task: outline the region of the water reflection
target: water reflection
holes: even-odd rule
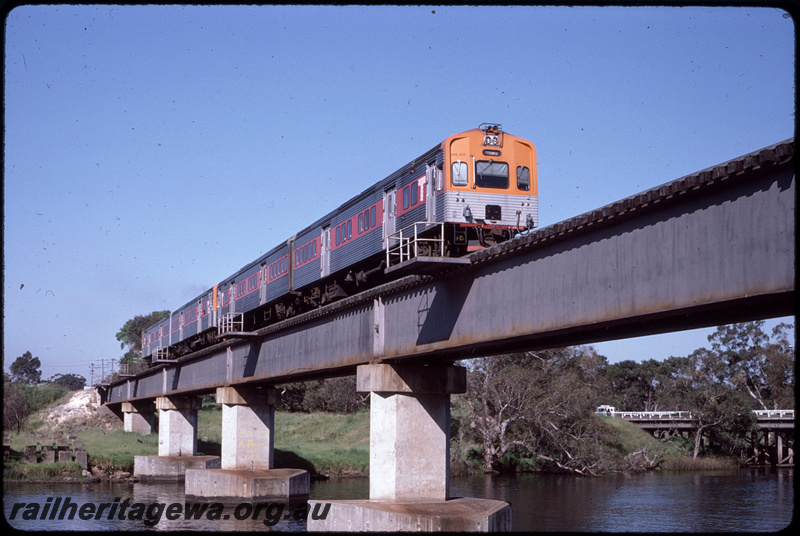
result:
[[[612,475],[595,478],[583,478],[561,475],[524,475],[458,477],[451,480],[451,495],[456,496],[480,497],[506,501],[512,504],[513,527],[514,531],[565,532],[738,532],[774,532],[787,527],[792,522],[794,505],[793,469],[749,469],[749,470],[693,474],[661,472],[641,475]],[[124,484],[5,484],[3,501],[6,518],[12,527],[22,530],[138,531],[142,530],[179,531],[264,531],[303,532],[306,528],[305,520],[294,517],[298,504],[286,504],[279,512],[277,503],[266,503],[259,512],[244,502],[213,507],[213,501],[203,503],[207,509],[195,519],[167,518],[168,505],[181,504],[181,513],[185,507],[184,484],[148,483]],[[24,508],[18,508],[15,520],[8,519],[15,503],[44,505],[48,498],[69,498],[74,503],[112,503],[120,505],[127,500],[130,509],[135,502],[153,508],[150,518],[146,514],[137,519],[108,517],[109,507],[95,519],[23,519]],[[311,497],[317,500],[363,499],[369,496],[368,478],[330,480],[311,484]],[[160,503],[165,505],[159,516],[157,510]]]
[[[455,478],[452,488],[455,495],[480,496],[509,502],[512,506],[512,527],[516,530],[587,532],[603,531],[648,532],[682,532],[776,531],[787,527],[792,522],[794,505],[793,469],[749,469],[741,471],[713,472],[698,474],[658,472],[641,475],[611,475],[595,478],[579,478],[562,475],[530,475]]]

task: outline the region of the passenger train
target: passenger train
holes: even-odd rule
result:
[[[538,223],[538,200],[535,146],[531,142],[504,132],[500,124],[482,124],[477,128],[451,136],[245,266],[144,331],[142,339],[143,356],[148,363],[173,360],[219,340],[227,333],[248,332],[347,296],[397,277],[397,266],[424,258],[460,257],[511,238],[517,233],[535,228]]]

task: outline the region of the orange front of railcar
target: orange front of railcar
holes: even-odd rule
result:
[[[491,238],[492,233],[499,239],[501,232],[504,239],[518,232],[538,226],[538,195],[535,147],[531,142],[504,132],[499,125],[483,125],[479,128],[451,136],[443,142],[444,163],[442,184],[437,186],[444,198],[444,221],[463,229],[470,229],[468,240],[474,250],[476,240],[482,248],[496,241]]]

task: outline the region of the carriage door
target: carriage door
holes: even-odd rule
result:
[[[322,228],[322,233],[321,240],[322,242],[320,250],[321,260],[321,278],[330,275],[330,226],[326,226]]]
[[[388,240],[391,235],[395,233],[396,229],[396,203],[395,205],[396,190],[391,190],[384,192],[383,207],[384,220],[383,223],[383,247],[385,251],[390,246]]]
[[[436,181],[436,169],[435,165],[427,164],[426,167],[426,183],[425,187],[426,189],[425,193],[426,207],[426,222],[436,222],[436,205],[435,201]]]

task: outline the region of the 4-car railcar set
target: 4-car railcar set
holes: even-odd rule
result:
[[[227,332],[251,331],[389,280],[396,274],[398,265],[416,258],[456,258],[503,241],[538,224],[536,149],[531,142],[504,132],[499,124],[483,124],[478,128],[453,135],[253,261],[144,331],[142,338],[143,356],[148,362],[175,359],[216,341]]]

